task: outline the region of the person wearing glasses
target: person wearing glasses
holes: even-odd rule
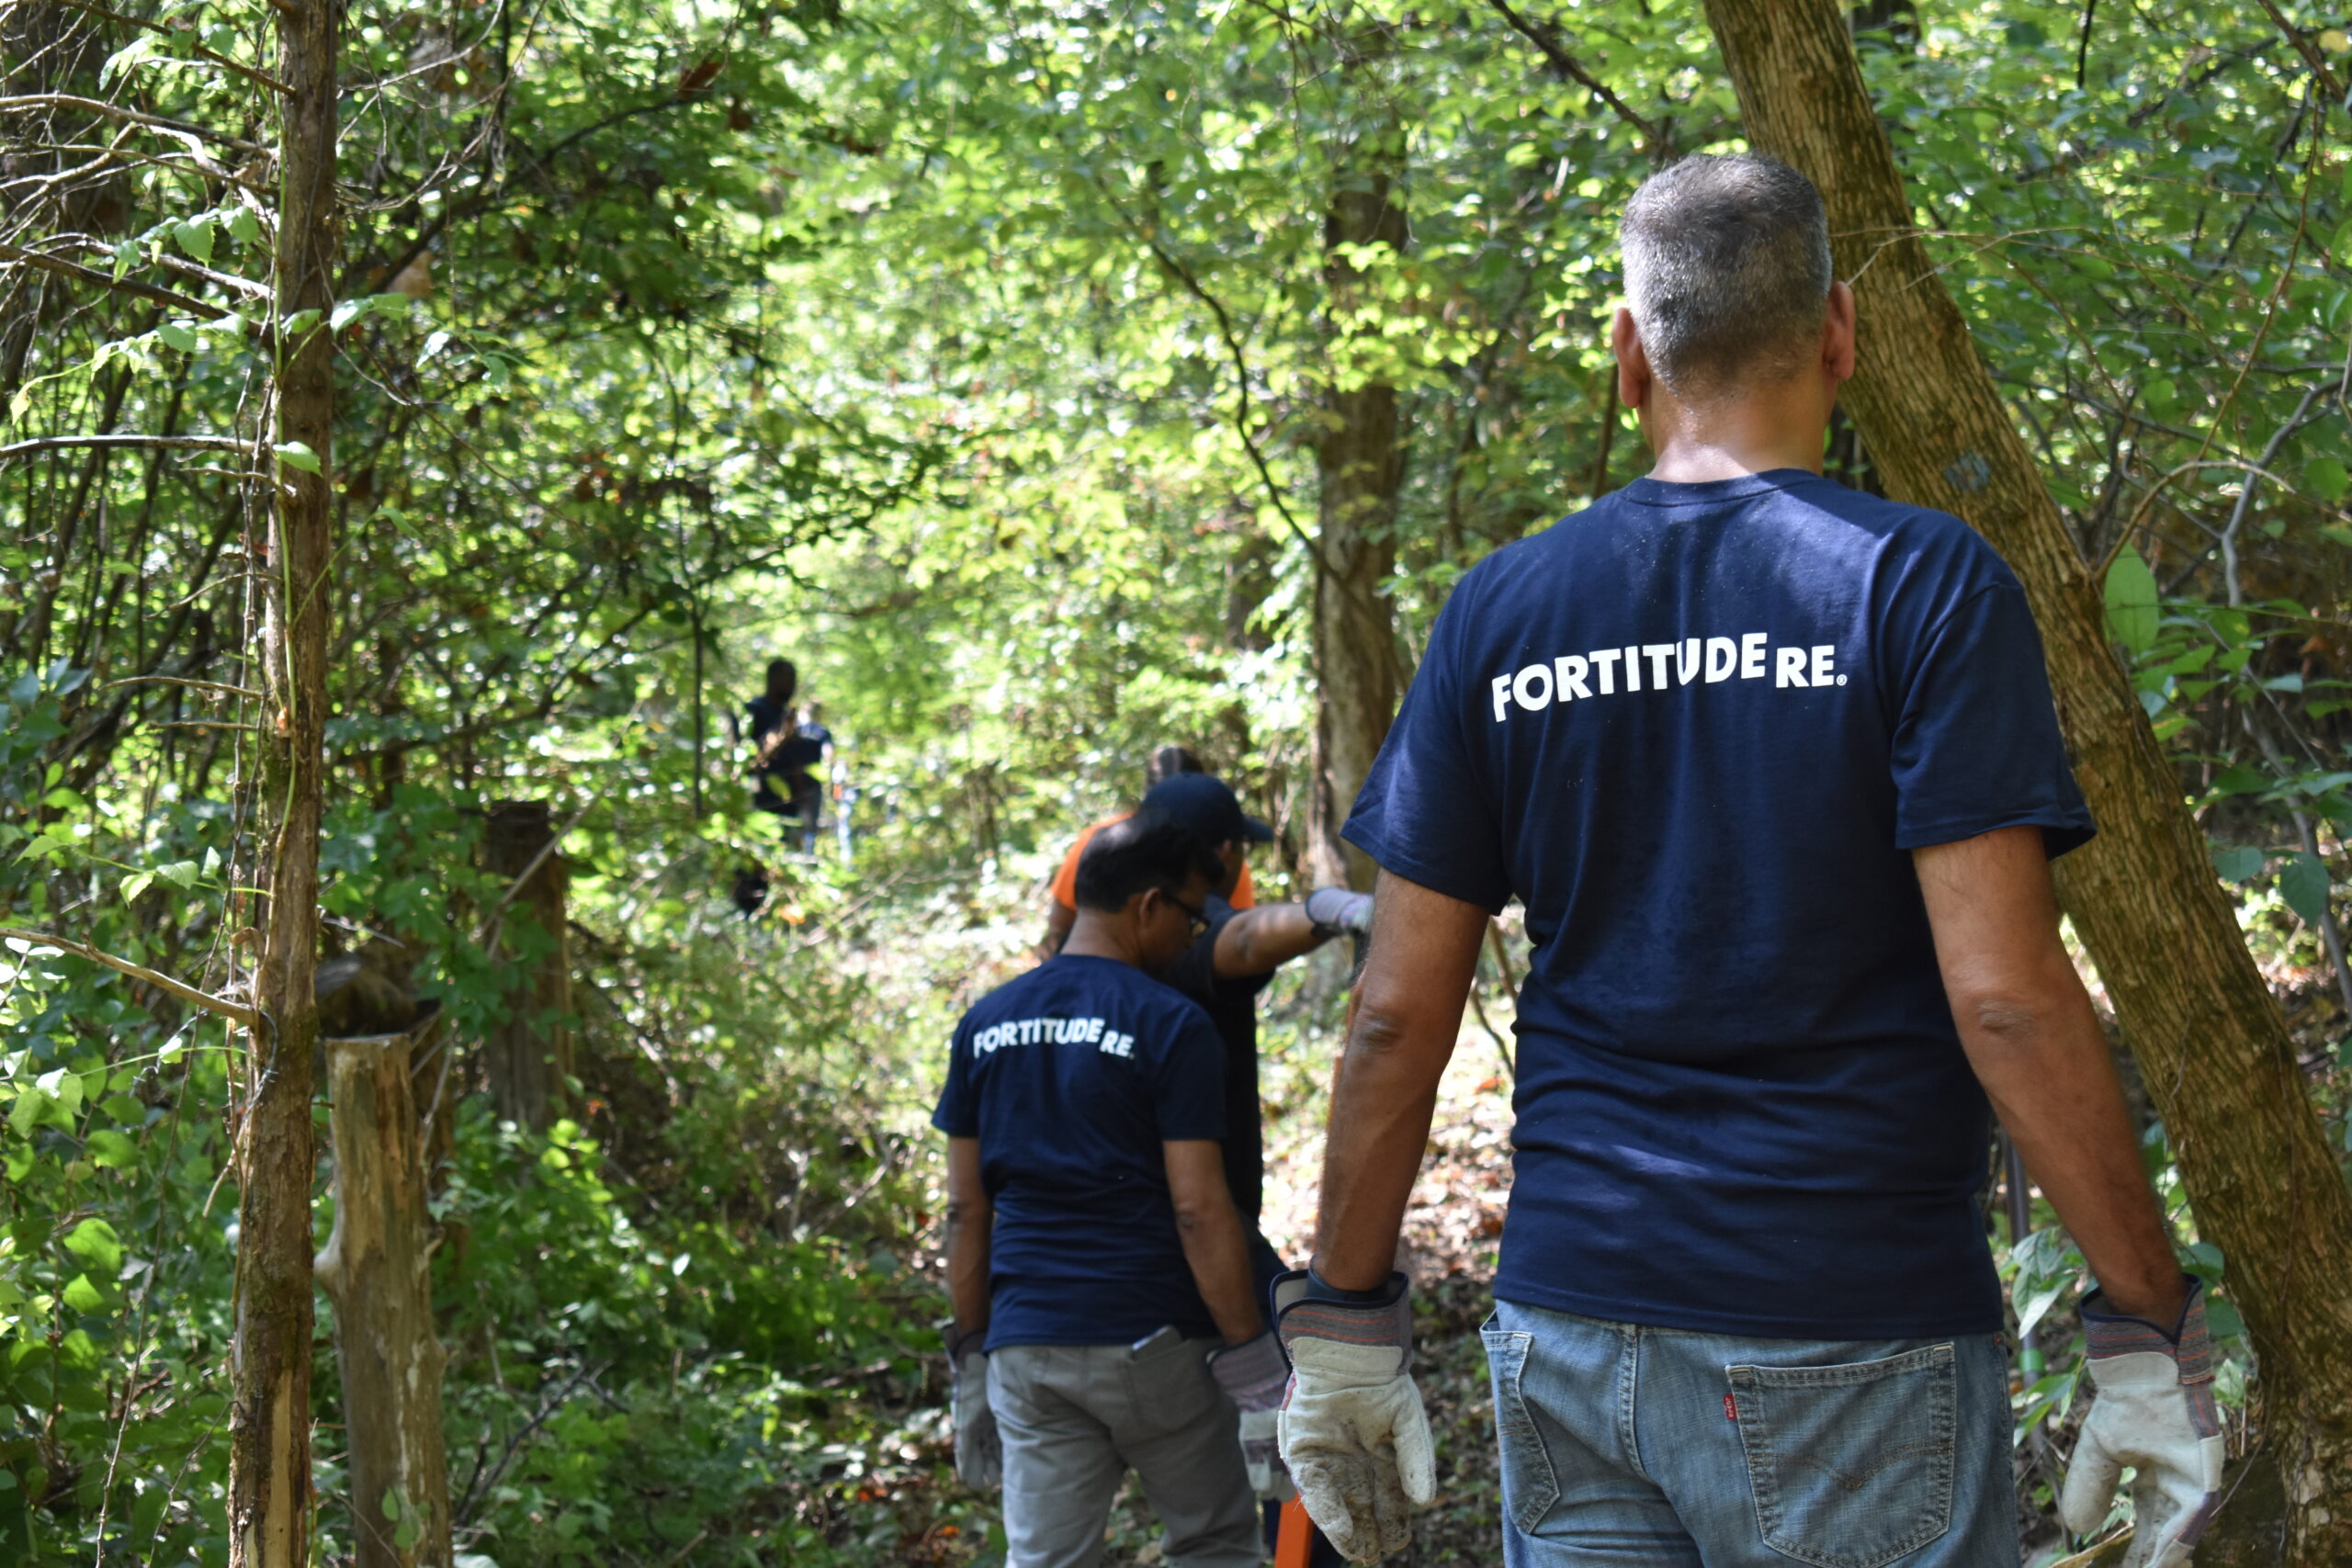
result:
[[[1258,1519],[1229,1384],[1252,1403],[1278,1394],[1283,1369],[1252,1285],[1247,1230],[1228,1191],[1221,1144],[1228,1133],[1225,1048],[1202,1009],[1152,978],[1209,929],[1208,899],[1226,874],[1212,848],[1185,825],[1141,815],[1097,831],[1077,868],[1077,919],[1059,954],[983,998],[958,1023],[933,1125],[949,1137],[947,1266],[956,1319],[951,1335],[957,1473],[976,1487],[1001,1481],[1008,1568],[1078,1568],[1096,1562],[1121,1477],[1134,1469],[1164,1529],[1163,1560],[1178,1568],[1248,1568],[1259,1561]]]

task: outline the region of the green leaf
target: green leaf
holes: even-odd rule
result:
[[[2281,897],[2293,911],[2308,922],[2317,925],[2326,909],[2330,887],[2328,875],[2324,866],[2317,858],[2306,852],[2296,855],[2279,874],[2278,888]]]
[[[2272,787],[2272,780],[2267,773],[2253,768],[2241,765],[2227,769],[2215,779],[2212,788],[2217,797],[2263,792]]]
[[[231,234],[241,244],[250,245],[260,238],[260,224],[252,210],[241,205],[232,209],[225,225]]]
[[[2238,845],[2215,847],[2211,852],[2211,859],[2217,874],[2223,880],[2235,883],[2245,883],[2262,874],[2267,864],[2267,855],[2257,847]]]
[[[63,1238],[62,1245],[87,1265],[110,1278],[119,1271],[124,1252],[123,1246],[112,1226],[102,1219],[85,1219]]]
[[[198,863],[190,859],[167,863],[155,868],[156,874],[164,880],[183,890],[189,888],[195,884],[198,872]]]
[[[149,887],[154,879],[153,873],[141,871],[124,877],[120,886],[120,894],[126,903],[135,902]]]
[[[329,318],[331,331],[339,333],[353,321],[368,312],[371,304],[370,299],[364,297],[359,299],[342,300],[334,305]]]
[[[2331,457],[2318,457],[2306,464],[2303,473],[2307,487],[2332,503],[2340,502],[2352,486],[2352,471],[2342,462]]]
[[[322,473],[322,467],[319,457],[307,444],[297,441],[276,444],[273,449],[279,459],[288,467],[314,474]]]
[[[307,333],[318,324],[322,314],[313,308],[294,311],[284,320],[281,330],[286,336],[298,337]]]
[[[138,1145],[121,1131],[99,1130],[90,1134],[85,1141],[85,1150],[94,1163],[104,1168],[130,1168],[138,1163]]]
[[[106,1307],[107,1299],[106,1293],[86,1273],[77,1274],[62,1293],[63,1303],[77,1313],[91,1314],[101,1313]]]
[[[2156,581],[2152,570],[2134,547],[2124,545],[2108,571],[2104,589],[2109,635],[2136,656],[2154,647],[2159,626]]]
[[[196,333],[181,322],[168,321],[156,327],[156,335],[170,347],[184,353],[195,353],[202,347],[201,340]]]
[[[175,223],[173,229],[174,237],[183,250],[200,263],[209,263],[213,250],[213,227],[211,220],[208,217],[193,220]]]

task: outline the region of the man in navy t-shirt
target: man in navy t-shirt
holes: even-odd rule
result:
[[[1203,907],[1219,868],[1206,844],[1180,823],[1136,818],[1100,830],[1080,861],[1078,921],[1058,955],[984,998],[959,1022],[933,1124],[949,1136],[948,1270],[956,1311],[958,1472],[981,1483],[990,1467],[975,1454],[991,1417],[1000,1435],[1009,1568],[1086,1568],[1097,1561],[1120,1476],[1133,1467],[1165,1529],[1165,1559],[1180,1568],[1241,1568],[1257,1562],[1256,1510],[1232,1402],[1205,1354],[1223,1344],[1282,1370],[1252,1287],[1245,1233],[1226,1185],[1220,1143],[1226,1133],[1225,1050],[1204,1011],[1147,974],[1185,951],[1204,926]]]
[[[1852,364],[1853,296],[1832,279],[1822,203],[1804,177],[1767,158],[1692,157],[1649,180],[1624,218],[1627,297],[1613,331],[1622,389],[1657,458],[1651,476],[1477,566],[1456,586],[1344,834],[1381,865],[1373,942],[1333,1106],[1315,1269],[1277,1293],[1295,1371],[1282,1447],[1310,1511],[1360,1559],[1398,1549],[1433,1483],[1392,1255],[1489,913],[1521,898],[1533,957],[1519,1002],[1514,1180],[1487,1338],[1502,1453],[1505,1562],[1513,1564],[1992,1568],[2018,1562],[2001,1296],[1981,1214],[1991,1100],[2105,1288],[2086,1318],[2140,1322],[2142,1358],[2092,1363],[2127,1462],[2142,1467],[2141,1529],[2187,1558],[2219,1472],[2201,1321],[2145,1180],[2100,1027],[2060,942],[2046,862],[2090,838],[2018,581],[1959,519],[1848,491],[1818,475],[1826,422]],[[2113,1467],[2087,1481],[2067,1516],[2103,1517]]]

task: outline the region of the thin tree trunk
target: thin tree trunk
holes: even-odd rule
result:
[[[260,783],[268,895],[254,998],[265,1022],[254,1033],[239,1160],[240,1217],[230,1463],[232,1568],[300,1568],[306,1560],[311,1506],[311,1212],[318,880],[330,592],[332,362],[327,327],[337,242],[335,206],[337,10],[333,0],[277,0],[278,75],[291,89],[281,100],[276,300],[281,330],[271,391],[277,443],[300,443],[315,455],[320,473],[278,463],[266,568],[263,665],[269,724]],[[281,324],[300,310],[317,312],[311,331],[287,334]]]
[[[1313,653],[1319,696],[1306,863],[1314,882],[1370,887],[1371,862],[1338,836],[1395,715],[1399,683],[1393,605],[1379,591],[1396,565],[1394,529],[1404,472],[1396,389],[1380,379],[1350,377],[1348,341],[1361,331],[1353,321],[1363,275],[1342,247],[1380,243],[1401,252],[1408,239],[1405,211],[1391,199],[1403,142],[1398,129],[1389,124],[1350,145],[1339,163],[1326,220],[1326,274],[1335,330],[1332,355],[1340,371],[1325,396],[1329,427],[1315,447],[1320,482]]]
[[[1860,367],[1845,400],[1890,496],[1957,513],[1986,535],[2023,581],[2041,631],[2063,725],[2101,834],[2057,864],[2060,893],[2101,975],[2177,1156],[2200,1231],[2226,1254],[2228,1290],[2248,1322],[2259,1359],[2267,1444],[2287,1483],[2287,1563],[2310,1568],[2352,1562],[2352,1200],[2305,1089],[2281,1015],[2246,950],[2168,764],[2106,637],[2099,595],[1915,229],[1897,168],[1833,0],[1708,0],[1708,11],[1755,143],[1809,173],[1825,194],[1841,275],[1855,280],[1860,320]]]
[[[453,1550],[440,1401],[445,1354],[437,1337],[432,1303],[425,1147],[410,1079],[417,1039],[406,1033],[328,1042],[335,1174],[334,1234],[315,1262],[316,1276],[334,1305],[345,1410],[353,1551],[356,1568],[449,1568]]]
[[[564,862],[551,846],[554,835],[548,806],[545,802],[501,801],[492,806],[486,843],[488,868],[508,878],[526,878],[502,918],[498,946],[532,952],[506,1000],[507,1017],[489,1035],[486,1056],[488,1084],[498,1117],[543,1132],[566,1105],[572,1058],[570,1032],[563,1021],[570,1011]],[[551,945],[514,940],[517,917],[548,938]]]

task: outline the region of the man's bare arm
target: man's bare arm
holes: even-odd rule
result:
[[[1402,1219],[1422,1158],[1440,1079],[1454,1048],[1489,915],[1484,908],[1438,893],[1383,870],[1377,882],[1370,953],[1351,1004],[1347,1044],[1332,1096],[1313,1268],[1324,1281],[1342,1289],[1371,1290],[1384,1283],[1392,1269]]]
[[[1309,952],[1328,939],[1306,915],[1303,904],[1283,903],[1257,907],[1238,912],[1220,928],[1213,957],[1215,973],[1221,980],[1269,974],[1284,963]]]
[[[1221,1144],[1212,1140],[1164,1141],[1166,1169],[1181,1240],[1191,1272],[1218,1329],[1227,1344],[1241,1344],[1263,1332],[1265,1325],[1252,1288],[1246,1236],[1225,1179]]]
[[[2155,1198],[2144,1173],[2104,1032],[2060,938],[2057,911],[2040,829],[2023,826],[1916,852],[1915,860],[1945,986],[1964,1050],[1995,1110],[2116,1309],[2167,1326],[2177,1318],[2184,1298],[2182,1277]]]
[[[947,1228],[947,1273],[957,1333],[965,1335],[984,1331],[989,1325],[990,1305],[989,1280],[992,1203],[985,1190],[978,1140],[954,1136],[949,1141]]]

